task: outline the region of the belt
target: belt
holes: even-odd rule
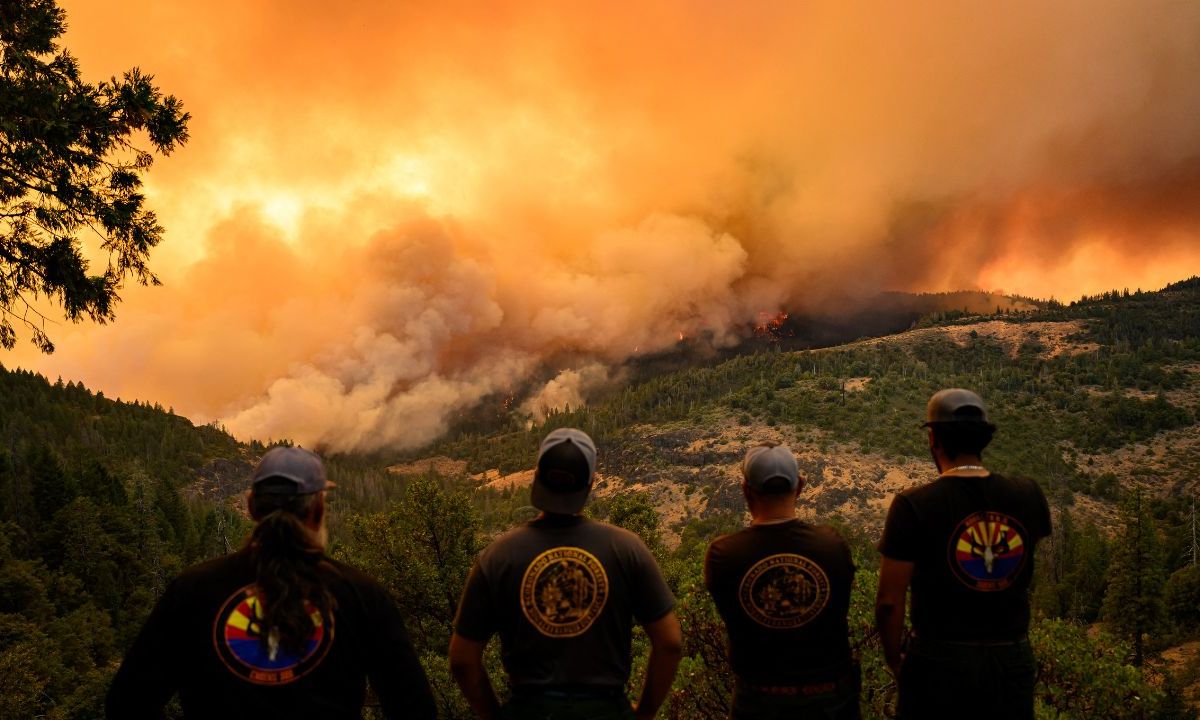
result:
[[[819,682],[792,684],[755,684],[737,680],[736,689],[740,691],[774,696],[803,697],[830,694],[849,690],[856,687],[859,681],[859,666],[854,664],[835,679]]]
[[[753,693],[780,696],[811,696],[827,694],[831,694],[839,690],[838,682],[827,682],[802,685],[761,685],[743,684],[739,685],[739,689]]]
[[[538,697],[558,699],[583,700],[621,698],[625,696],[625,688],[618,686],[560,685],[517,685],[512,688],[513,697]]]
[[[963,640],[949,640],[919,636],[915,631],[910,631],[908,642],[910,647],[923,645],[929,647],[945,646],[950,647],[1013,647],[1023,645],[1027,645],[1029,641],[1027,636],[1011,640],[975,641]]]

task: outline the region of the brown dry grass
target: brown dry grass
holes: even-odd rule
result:
[[[1014,322],[1002,320],[992,320],[974,324],[923,328],[891,336],[860,341],[851,345],[868,346],[907,344],[928,339],[948,339],[963,348],[977,338],[990,340],[1002,346],[1010,356],[1016,356],[1022,346],[1033,343],[1043,347],[1038,356],[1047,358],[1093,352],[1101,348],[1097,343],[1083,342],[1077,338],[1084,332],[1084,321],[1042,322]]]
[[[463,460],[459,460],[443,456],[436,456],[387,467],[388,472],[399,475],[422,475],[431,471],[444,477],[456,477],[466,474],[468,463]]]

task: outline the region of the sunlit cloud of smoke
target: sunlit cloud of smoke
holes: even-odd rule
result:
[[[411,3],[217,2],[194,6],[146,1],[103,3],[68,2],[68,43],[94,78],[140,64],[194,112],[191,144],[153,169],[149,190],[169,235],[153,259],[166,288],[130,288],[113,326],[57,328],[58,354],[44,359],[27,347],[0,360],[83,381],[113,396],[156,400],[198,420],[220,419],[240,437],[287,438],[335,449],[407,447],[430,441],[483,396],[521,389],[532,376],[546,378],[516,405],[536,419],[554,407],[579,405],[628,357],[672,348],[681,336],[719,346],[732,344],[762,312],[832,312],[853,298],[885,289],[934,291],[975,288],[1066,298],[1116,287],[1155,287],[1200,269],[1200,35],[1200,6],[1187,3],[1082,2],[995,7],[954,2],[867,6],[841,3]]]

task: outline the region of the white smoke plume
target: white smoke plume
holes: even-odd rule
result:
[[[595,4],[518,2],[352,3],[336,8],[307,0],[217,0],[203,4],[67,0],[70,46],[95,80],[139,64],[193,111],[192,143],[154,168],[147,191],[169,235],[151,260],[165,288],[127,288],[115,325],[50,328],[60,350],[48,358],[25,346],[0,360],[81,381],[112,396],[159,401],[199,421],[220,419],[240,437],[281,438],[343,451],[418,446],[436,437],[483,396],[514,391],[550,371],[558,376],[517,403],[535,418],[553,407],[577,406],[623,361],[689,340],[721,346],[734,342],[761,314],[822,312],[878,290],[994,290],[1063,298],[1118,287],[1154,287],[1200,270],[1200,6],[1167,0],[989,4],[945,1],[895,4],[820,2]]]
[[[600,363],[592,362],[582,367],[563,370],[521,405],[521,411],[538,422],[544,421],[550,412],[568,410],[581,407],[586,404],[586,399],[594,391],[610,383],[610,369]]]
[[[225,418],[226,427],[240,436],[297,438],[310,445],[343,449],[422,445],[444,432],[453,416],[489,394],[514,390],[553,349],[618,362],[639,352],[652,353],[674,346],[681,337],[701,336],[718,345],[735,341],[742,300],[732,289],[745,273],[746,253],[730,236],[714,233],[697,220],[656,215],[634,227],[582,240],[569,258],[514,260],[512,268],[485,267],[459,253],[462,242],[449,227],[425,220],[376,236],[362,252],[342,259],[346,287],[329,295],[344,297],[344,315],[360,323],[348,332],[343,327],[311,328],[307,332],[330,332],[330,343],[311,361],[297,364],[269,385],[264,396]],[[606,367],[592,360],[580,368],[565,370],[522,406],[530,415],[542,420],[548,410],[582,406],[588,393],[608,379]]]

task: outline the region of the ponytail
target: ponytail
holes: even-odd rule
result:
[[[262,614],[260,641],[265,649],[274,650],[274,646],[290,654],[302,655],[313,628],[309,602],[326,618],[333,604],[332,597],[316,567],[323,557],[323,551],[304,522],[316,509],[317,495],[286,495],[256,494],[254,498],[255,510],[260,519],[249,541],[252,561],[256,576],[257,595]]]

